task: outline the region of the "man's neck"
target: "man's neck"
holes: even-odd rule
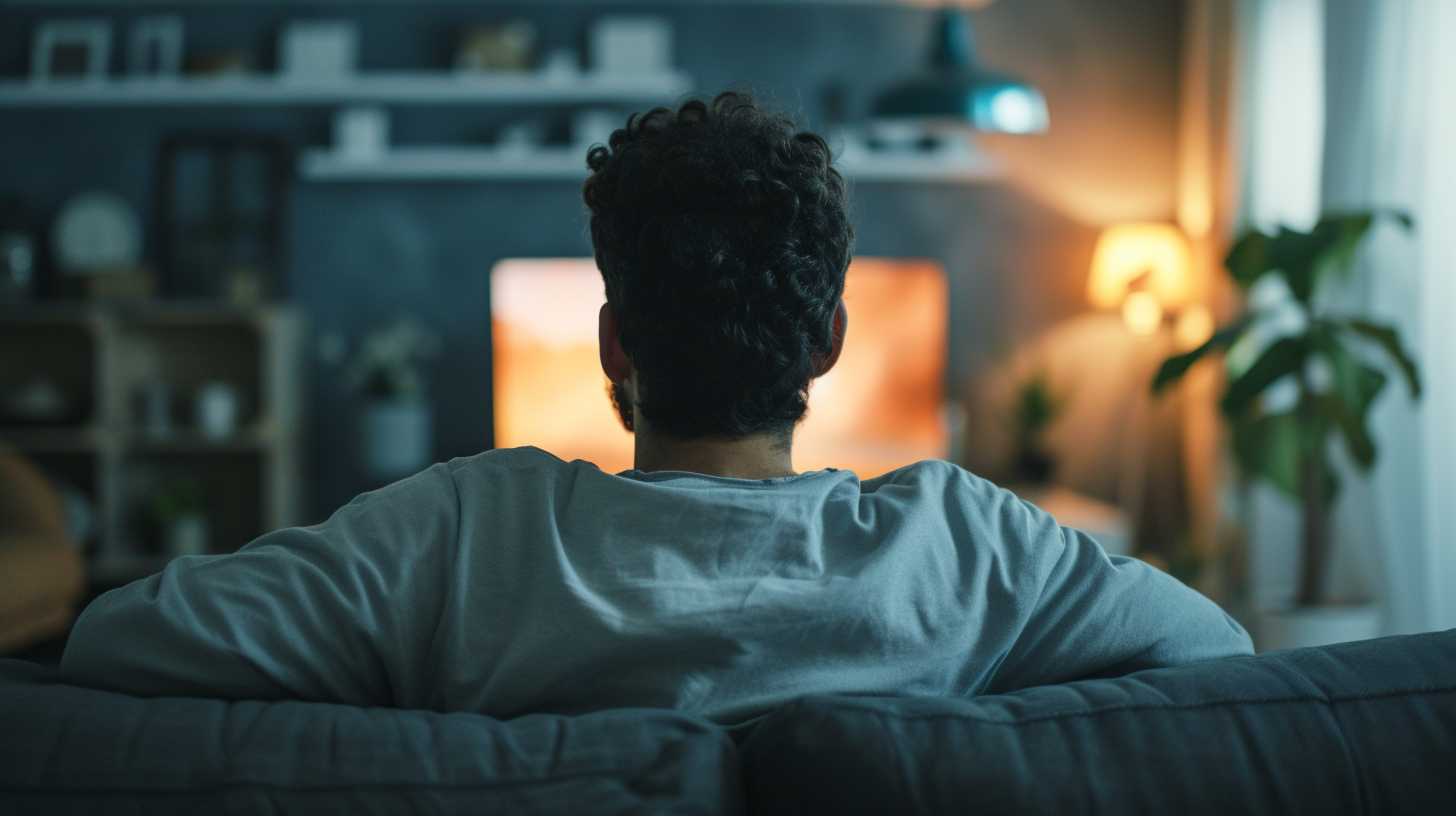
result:
[[[719,438],[671,439],[639,427],[635,439],[635,468],[644,472],[663,471],[679,471],[739,479],[763,479],[797,475],[792,467],[791,449],[782,438],[772,435],[761,434],[738,440]]]

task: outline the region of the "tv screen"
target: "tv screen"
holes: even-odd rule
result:
[[[866,479],[922,459],[946,457],[948,436],[942,412],[947,326],[947,286],[944,271],[935,261],[856,257],[848,271],[845,298],[850,326],[837,367],[811,385],[809,412],[795,434],[794,468],[803,471],[830,467],[854,471]],[[504,259],[491,270],[495,437],[496,447],[536,446],[569,461],[582,458],[613,474],[633,467],[633,441],[611,407],[597,349],[597,314],[605,299],[601,276],[590,258]]]

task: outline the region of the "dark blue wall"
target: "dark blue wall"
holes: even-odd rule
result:
[[[951,273],[952,311],[949,389],[963,394],[995,355],[1084,307],[1080,291],[1099,222],[1129,218],[1169,218],[1172,210],[1178,23],[1177,3],[1167,0],[1005,0],[976,15],[986,61],[1030,78],[1047,92],[1053,119],[1051,135],[990,142],[1011,159],[1011,181],[987,187],[860,183],[854,193],[860,254],[938,257]],[[431,370],[439,458],[472,454],[490,446],[490,364],[487,271],[500,257],[590,254],[576,183],[317,184],[291,180],[288,198],[286,288],[308,313],[315,335],[336,331],[352,341],[401,313],[412,312],[444,335],[444,351]],[[646,11],[670,16],[676,28],[677,61],[704,93],[742,82],[796,113],[810,126],[822,127],[825,90],[838,88],[852,118],[864,113],[874,92],[920,68],[934,14],[898,6],[694,3],[641,6],[557,3],[524,5],[447,2],[146,6],[0,6],[0,76],[23,76],[35,22],[46,17],[106,16],[124,33],[130,18],[165,10],[186,15],[188,51],[248,47],[268,69],[279,24],[302,17],[346,17],[360,21],[363,69],[445,68],[460,30],[470,23],[525,15],[538,24],[545,47],[581,46],[589,19],[607,11]],[[151,223],[157,146],[164,134],[193,130],[262,132],[281,138],[294,150],[328,143],[329,108],[0,110],[0,193],[15,192],[46,222],[66,196],[99,187],[125,195]],[[356,474],[354,399],[337,368],[315,363],[310,457],[313,516],[322,517],[365,486]],[[396,143],[484,141],[502,124],[532,116],[563,133],[569,108],[394,108]]]

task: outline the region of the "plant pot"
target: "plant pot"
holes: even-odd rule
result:
[[[209,534],[207,517],[201,513],[190,512],[169,521],[165,526],[165,548],[168,555],[176,557],[207,554],[209,550]]]
[[[1381,614],[1377,604],[1330,604],[1261,612],[1258,618],[1259,632],[1258,643],[1260,651],[1317,646],[1374,638],[1379,636]]]
[[[433,442],[432,416],[429,403],[420,399],[381,399],[368,402],[364,407],[362,419],[364,469],[370,478],[377,481],[393,481],[413,474],[421,470],[430,463]]]

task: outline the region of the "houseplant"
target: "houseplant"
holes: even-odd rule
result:
[[[1300,563],[1296,607],[1307,611],[1328,602],[1325,583],[1331,548],[1328,515],[1341,486],[1331,459],[1333,436],[1341,439],[1353,465],[1368,472],[1378,452],[1367,425],[1369,409],[1390,378],[1375,361],[1393,365],[1407,383],[1412,398],[1420,397],[1420,376],[1394,328],[1329,310],[1320,285],[1347,271],[1378,213],[1326,215],[1308,233],[1281,227],[1273,236],[1253,229],[1236,241],[1224,263],[1236,284],[1247,293],[1275,296],[1249,297],[1250,311],[1197,348],[1164,361],[1153,382],[1155,394],[1180,379],[1197,360],[1212,352],[1227,350],[1230,376],[1220,407],[1232,430],[1232,448],[1244,474],[1262,480],[1298,502],[1301,521]],[[1410,229],[1410,218],[1394,212],[1391,217]],[[1244,366],[1238,358],[1253,359]]]
[[[407,315],[385,329],[376,331],[365,338],[347,371],[350,383],[365,400],[362,416],[363,463],[366,474],[375,481],[389,481],[413,474],[429,463],[433,445],[432,410],[425,393],[424,379],[419,366],[439,353],[439,336]]]

